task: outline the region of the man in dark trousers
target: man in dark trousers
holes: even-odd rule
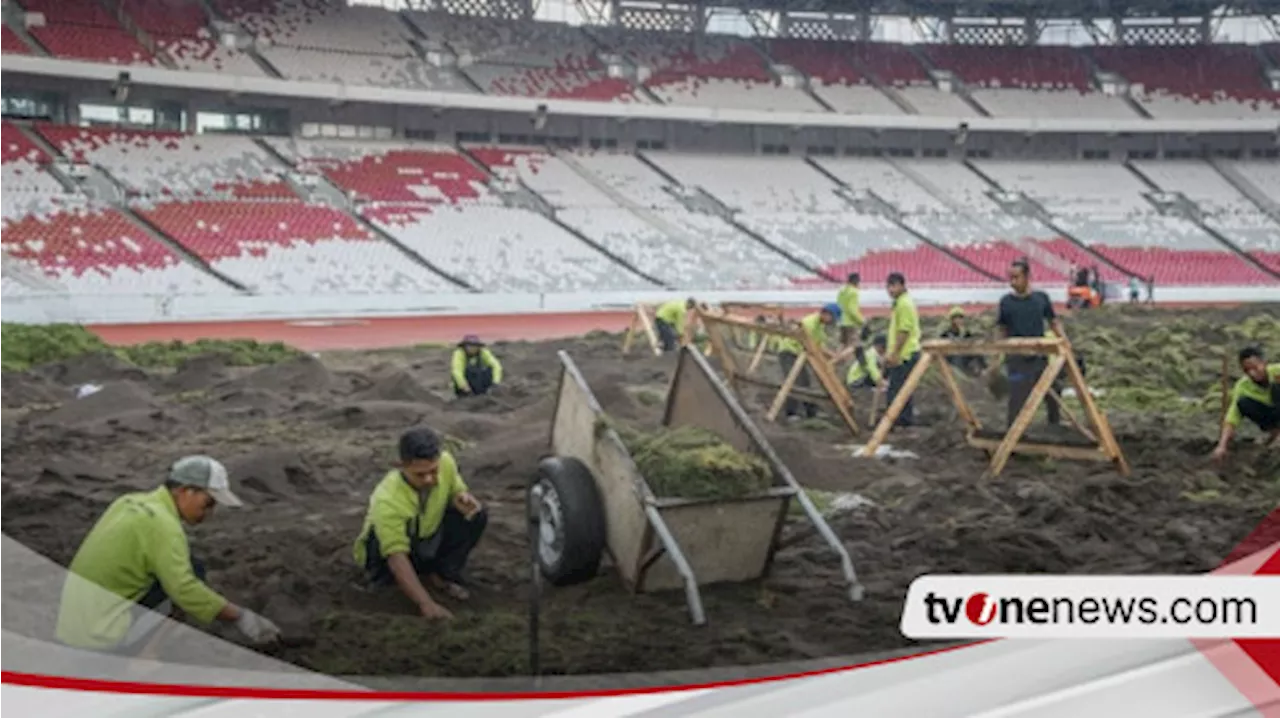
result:
[[[1257,347],[1247,347],[1239,352],[1238,359],[1244,375],[1233,388],[1227,413],[1224,418],[1219,441],[1212,453],[1214,460],[1221,460],[1226,456],[1231,441],[1243,419],[1248,418],[1264,432],[1270,435],[1269,442],[1273,445],[1280,440],[1280,363],[1268,364],[1261,349]]]
[[[918,312],[913,298],[908,294],[903,273],[894,272],[887,276],[886,289],[892,300],[888,337],[888,348],[884,363],[888,368],[888,390],[887,403],[891,406],[914,368],[920,356],[921,330]],[[914,397],[909,397],[903,409],[895,423],[895,427],[911,427],[914,423]]]
[[[1066,337],[1047,293],[1031,289],[1029,263],[1020,259],[1011,264],[1009,274],[1012,291],[1000,300],[996,329],[1006,338],[1044,338],[1047,334],[1046,327],[1059,337]],[[1009,381],[1009,391],[1007,421],[1011,427],[1024,405],[1036,383],[1047,367],[1048,357],[1041,355],[1011,355],[1006,357],[1005,364]],[[1060,407],[1056,399],[1049,397],[1048,406],[1049,424],[1057,426],[1060,422]],[[1060,393],[1061,382],[1059,377],[1054,384],[1054,391]]]
[[[469,598],[462,575],[470,553],[480,540],[487,524],[487,514],[461,477],[453,455],[443,448],[440,436],[426,427],[409,430],[399,439],[399,463],[380,480],[371,494],[363,527],[353,547],[353,557],[374,585],[396,585],[415,605],[421,615],[429,619],[448,619],[453,615],[428,592],[423,579],[435,590],[461,601]]]

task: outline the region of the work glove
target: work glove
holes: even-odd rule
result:
[[[281,637],[281,630],[271,621],[247,609],[242,608],[240,617],[235,621],[235,627],[254,644],[259,645],[275,642]]]

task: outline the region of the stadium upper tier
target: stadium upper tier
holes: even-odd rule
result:
[[[876,283],[895,270],[922,286],[996,286],[1012,258],[1028,256],[1042,282],[1065,282],[1072,267],[1095,267],[1108,282],[1153,276],[1161,286],[1234,286],[1280,284],[1280,163],[1183,161],[1111,162],[769,157],[663,152],[629,153],[397,141],[261,138],[5,123],[3,127],[3,245],[6,295],[62,293],[115,296],[432,294],[464,292],[567,292],[661,289],[782,289],[831,285],[853,270]],[[1172,196],[1182,210],[1166,210]]]
[[[1269,46],[1219,45],[1170,47],[999,47],[836,42],[789,39],[753,40],[736,36],[662,33],[348,6],[344,0],[119,0],[120,18],[98,0],[4,0],[15,9],[5,13],[4,53],[32,54],[124,65],[155,65],[187,70],[450,92],[778,111],[834,112],[847,114],[1127,119],[1149,116],[1164,119],[1280,116],[1280,94],[1270,88],[1266,72],[1280,65],[1280,50]],[[213,21],[238,27],[249,43],[238,49],[218,43]],[[1101,74],[1113,75],[1132,84],[1130,97],[1103,93]],[[44,13],[46,24],[23,31],[23,11]]]

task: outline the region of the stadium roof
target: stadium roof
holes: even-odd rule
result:
[[[1115,16],[1130,17],[1203,17],[1225,7],[1233,14],[1280,14],[1280,0],[1230,0],[1224,3],[1220,0],[719,0],[713,4],[756,9],[801,12],[830,12],[847,13],[870,12],[881,15],[949,16],[970,17],[1107,18]]]

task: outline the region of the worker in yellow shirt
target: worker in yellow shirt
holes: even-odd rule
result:
[[[503,372],[501,364],[477,335],[466,335],[458,345],[453,353],[451,361],[451,377],[456,396],[474,396],[485,395],[502,382]]]
[[[689,311],[695,308],[697,302],[691,297],[683,300],[677,299],[666,302],[659,306],[655,314],[655,327],[664,352],[676,351],[689,338],[686,334],[688,330],[687,316]]]
[[[1268,364],[1261,349],[1257,347],[1246,347],[1239,352],[1238,359],[1244,375],[1233,387],[1229,407],[1223,422],[1219,441],[1212,453],[1214,460],[1225,459],[1231,441],[1242,420],[1247,417],[1263,431],[1270,434],[1269,443],[1273,445],[1280,440],[1280,363]]]
[[[858,338],[858,332],[866,324],[860,309],[860,274],[855,272],[848,275],[847,282],[838,292],[836,302],[842,312],[840,323],[841,343],[847,346],[852,345]]]
[[[850,366],[847,376],[847,386],[851,389],[870,388],[880,390],[885,389],[885,381],[881,367],[886,353],[887,345],[887,336],[878,334],[872,341],[872,351],[864,354],[865,360],[856,360]]]
[[[909,295],[903,273],[894,272],[888,275],[886,282],[887,293],[893,298],[887,342],[888,346],[885,361],[888,371],[888,404],[892,405],[918,360],[920,351],[921,330],[918,311],[913,298]],[[895,424],[898,427],[908,427],[914,424],[914,397],[909,397]]]
[[[823,306],[820,311],[805,316],[800,322],[801,328],[819,349],[825,350],[829,341],[829,329],[835,327],[840,320],[842,311],[837,303],[830,303]],[[778,354],[784,377],[789,375],[804,350],[804,346],[796,339],[781,339],[778,344]],[[817,406],[810,402],[800,402],[788,397],[785,406],[785,413],[788,421],[798,420],[802,403],[806,417],[813,418],[817,416]],[[796,387],[810,388],[812,382],[809,367],[804,366],[795,383]]]
[[[226,467],[209,456],[186,456],[171,466],[164,484],[154,490],[125,494],[112,502],[84,539],[71,562],[61,597],[56,627],[56,640],[67,646],[136,657],[159,639],[163,621],[175,607],[199,623],[211,624],[215,619],[232,624],[255,644],[272,643],[280,637],[280,629],[269,620],[224,598],[205,583],[204,564],[191,557],[183,524],[198,525],[210,516],[217,505],[237,507],[243,504],[230,488]]]
[[[399,464],[385,475],[372,492],[363,526],[354,546],[353,557],[374,585],[397,585],[402,593],[412,601],[422,616],[431,619],[448,619],[453,615],[423,585],[424,576],[434,590],[462,602],[470,597],[462,574],[470,553],[478,543],[487,525],[487,513],[471,493],[459,473],[453,455],[443,449],[439,436],[429,428],[416,428],[403,434],[399,441]]]

